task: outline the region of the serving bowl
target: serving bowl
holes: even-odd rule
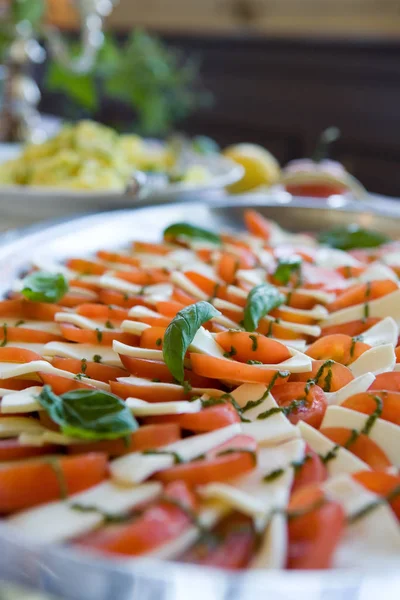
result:
[[[398,599],[400,594],[400,558],[387,565],[385,571],[371,568],[367,572],[349,569],[313,572],[279,571],[249,571],[237,574],[220,570],[145,559],[125,560],[97,558],[73,549],[29,542],[4,522],[0,522],[0,579],[16,582],[70,600],[201,600],[205,597],[214,600],[373,600],[379,597],[389,600]],[[0,238],[0,294],[6,293],[12,280],[26,267],[35,255],[48,256],[60,261],[72,254],[88,255],[100,248],[115,248],[124,245],[136,237],[150,241],[157,239],[166,225],[172,222],[185,220],[209,227],[239,229],[244,208],[255,208],[289,230],[318,231],[351,222],[383,231],[392,237],[399,237],[400,207],[394,202],[382,210],[350,202],[335,210],[328,202],[294,199],[285,204],[266,196],[244,196],[224,199],[209,205],[197,203],[177,204],[96,214],[45,226],[37,226],[21,232],[15,232]]]

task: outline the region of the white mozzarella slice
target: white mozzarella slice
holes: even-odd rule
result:
[[[104,519],[103,513],[114,515],[126,513],[142,503],[153,501],[160,493],[163,487],[157,482],[147,483],[137,487],[120,486],[110,481],[105,481],[88,490],[72,496],[66,501],[54,502],[36,507],[19,513],[9,518],[7,522],[28,537],[41,543],[59,543],[84,534],[103,524]],[[77,510],[71,507],[75,504],[99,510]]]
[[[386,372],[389,372],[393,370],[396,363],[396,357],[393,345],[391,344],[384,344],[370,349],[366,351],[357,359],[349,365],[349,367],[355,378],[369,372],[375,375]]]
[[[9,378],[18,377],[30,374],[44,372],[42,373],[57,375],[66,379],[73,380],[77,378],[76,374],[60,369],[56,368],[48,362],[44,360],[38,360],[25,363],[0,363],[0,380]],[[88,378],[83,381],[92,386],[105,391],[110,391],[110,386],[103,382],[89,378]]]
[[[386,568],[390,559],[398,558],[400,551],[400,530],[396,517],[388,505],[378,503],[373,509],[357,519],[349,525],[335,553],[333,566],[337,568]],[[324,489],[329,498],[341,504],[348,518],[354,517],[358,512],[379,501],[378,497],[348,476],[343,476],[330,479],[324,483]]]
[[[150,325],[141,322],[129,320],[124,320],[121,325],[121,327],[122,331],[136,335],[140,336],[145,330],[151,327]]]
[[[257,457],[257,467],[247,474],[225,483],[217,482],[198,487],[198,492],[203,498],[219,500],[240,511],[256,519],[256,525],[261,531],[265,526],[266,520],[275,511],[286,507],[289,498],[291,486],[293,479],[293,469],[290,463],[301,461],[304,456],[305,448],[304,440],[297,439],[271,448],[260,448]],[[264,477],[277,469],[283,469],[281,476],[271,481],[264,481]]]
[[[344,448],[340,447],[335,452],[335,458],[326,462],[327,471],[331,477],[345,473],[351,473],[364,470],[370,470],[369,466],[356,456]],[[324,457],[335,448],[336,444],[320,432],[303,421],[299,421],[297,426],[300,432],[302,437],[307,443],[313,451]]]
[[[30,259],[33,266],[40,270],[52,273],[62,274],[68,279],[77,277],[74,271],[57,262],[48,252],[42,252],[40,253],[35,253]]]
[[[369,265],[362,274],[358,277],[358,281],[365,282],[379,280],[392,280],[398,284],[399,280],[395,272],[391,268],[380,262],[374,262]]]
[[[110,467],[112,478],[122,483],[131,484],[140,483],[158,471],[166,469],[174,465],[174,460],[173,454],[163,454],[162,452],[174,453],[179,455],[182,460],[186,462],[198,457],[232,438],[241,432],[240,424],[235,424],[204,434],[183,439],[163,447],[156,449],[162,454],[147,454],[136,452],[120,457],[111,462]]]
[[[200,327],[195,336],[192,342],[189,347],[190,351],[196,352],[219,358],[224,358],[224,351],[220,345],[216,342],[212,334],[204,328]]]
[[[400,325],[400,290],[397,290],[380,298],[368,301],[369,313],[369,317],[380,318],[384,318],[390,316]],[[365,304],[359,304],[333,312],[321,323],[321,327],[325,327],[349,322],[351,321],[363,319],[365,311]]]
[[[324,247],[320,247],[316,252],[315,257],[315,262],[317,266],[334,270],[342,266],[362,266],[361,262],[348,253],[342,250],[333,248]]]
[[[231,295],[235,296],[239,299],[246,299],[248,295],[248,292],[238,287],[233,285],[229,285],[228,287],[227,285],[227,292]]]
[[[69,288],[69,292],[81,296],[83,301],[89,302],[91,301],[96,302],[98,298],[98,297],[97,293],[89,289],[87,289],[82,287],[74,286],[70,286]]]
[[[210,320],[221,325],[229,329],[241,330],[245,329],[242,327],[236,322],[228,318],[223,315],[219,315],[215,317],[214,317]]]
[[[309,317],[316,320],[321,320],[325,318],[329,315],[328,311],[324,306],[317,304],[311,309],[307,310],[303,309],[299,309],[293,308],[289,306],[283,305],[279,307],[280,310],[296,315]]]
[[[340,389],[334,392],[325,392],[326,397],[329,405],[339,405],[343,403],[346,399],[354,395],[359,393],[366,392],[369,388],[375,379],[375,375],[369,372],[354,379]]]
[[[400,266],[400,252],[397,250],[393,251],[387,252],[381,257],[381,261],[387,265],[396,267]]]
[[[245,412],[243,416],[251,422],[242,422],[242,430],[244,434],[252,436],[260,445],[269,446],[285,442],[299,436],[299,432],[281,412],[278,412],[265,419],[258,419],[259,415],[278,406],[270,393],[259,405]],[[243,384],[233,391],[231,394],[240,407],[244,407],[250,401],[254,401],[260,399],[265,395],[267,388],[261,384]]]
[[[61,313],[56,313],[54,318],[56,322],[61,323],[66,323],[74,325],[81,329],[93,331],[106,331],[108,330],[104,323],[83,316],[75,313],[59,312]]]
[[[126,385],[131,385],[136,388],[138,386],[142,388],[146,388],[154,393],[155,398],[157,398],[159,393],[166,391],[174,391],[179,392],[183,390],[183,385],[160,382],[156,382],[143,378],[132,376],[126,377],[121,377],[117,378],[117,381]],[[201,396],[204,394],[210,397],[218,397],[224,394],[223,392],[217,389],[209,388],[202,388],[192,387],[190,391],[192,396]],[[136,394],[140,394],[135,388]]]
[[[33,343],[27,342],[12,342],[8,341],[7,344],[7,348],[13,347],[14,348],[20,348],[22,349],[29,350],[38,354],[43,357],[47,355],[45,355],[45,350],[46,344]]]
[[[374,423],[368,434],[371,439],[381,448],[388,458],[396,467],[400,467],[400,426],[388,421],[377,418]],[[346,428],[350,430],[354,430],[361,431],[365,426],[369,416],[359,412],[339,406],[329,406],[325,413],[321,428],[336,427]]]
[[[108,274],[105,274],[98,278],[98,284],[101,288],[110,289],[124,293],[130,293],[136,295],[140,293],[144,286],[137,285],[124,280],[113,276]]]
[[[363,342],[373,347],[381,345],[390,344],[396,347],[399,334],[399,327],[395,320],[391,317],[386,317],[364,332],[361,336]]]
[[[211,302],[215,307],[216,308],[220,310],[229,310],[238,314],[238,318],[240,320],[243,312],[243,308],[240,306],[228,301],[218,298],[214,298]]]
[[[302,352],[306,349],[307,345],[305,340],[301,339],[280,339],[271,337],[270,339],[286,346],[290,349],[292,348],[301,352]]]
[[[132,397],[126,399],[126,404],[130,409],[134,415],[140,417],[158,415],[190,414],[200,412],[202,408],[202,404],[200,399],[191,402],[189,401],[150,402],[145,401],[137,398],[130,398]]]
[[[123,366],[117,353],[110,348],[106,346],[91,344],[81,344],[62,342],[50,342],[45,345],[43,355],[47,357],[58,357],[71,358],[81,360],[85,359],[90,362],[97,360],[106,365],[117,366]]]
[[[296,333],[300,333],[314,337],[319,337],[321,333],[321,328],[316,325],[308,325],[287,321],[281,319],[280,318],[278,322],[274,317],[267,315],[261,320],[268,323],[272,321],[277,323],[281,326],[288,330]]]
[[[35,446],[40,447],[51,444],[54,444],[66,446],[88,442],[80,438],[73,438],[56,431],[49,430],[44,428],[41,433],[32,433],[24,432],[20,434],[18,440],[21,445]]]
[[[29,329],[53,334],[57,335],[61,335],[60,328],[58,324],[52,321],[29,320],[25,320],[21,323],[20,319],[13,317],[0,317],[0,329],[5,325],[8,327],[15,327],[17,323],[20,323],[17,328],[25,329]]]
[[[170,277],[171,282],[184,291],[191,295],[198,300],[208,300],[208,295],[204,292],[182,273],[178,271],[174,271]]]
[[[260,268],[253,269],[243,269],[245,270],[239,269],[236,273],[236,278],[243,283],[251,285],[253,287],[265,283],[266,279],[266,273],[264,269]]]
[[[155,350],[132,346],[130,346],[121,342],[114,340],[113,345],[113,350],[117,353],[126,356],[164,362],[162,350]]]
[[[8,389],[8,393],[3,395],[0,405],[0,413],[28,413],[43,410],[36,398],[41,392],[43,388],[40,386],[32,386],[24,390],[12,392]]]
[[[287,552],[287,523],[284,515],[277,513],[271,519],[263,535],[260,546],[257,553],[250,563],[249,569],[263,569],[276,570],[285,568]]]
[[[45,429],[37,419],[26,417],[7,417],[3,418],[0,418],[0,438],[9,438],[18,436],[23,433],[34,434],[34,435],[41,434]]]
[[[163,315],[146,307],[142,306],[135,306],[129,310],[129,317],[133,317],[135,319],[145,318],[149,317],[157,319],[162,319]]]

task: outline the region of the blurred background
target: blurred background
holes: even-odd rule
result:
[[[179,130],[188,134],[209,136],[223,146],[240,142],[254,142],[269,149],[282,165],[295,158],[311,156],[318,134],[327,126],[336,125],[343,134],[333,147],[332,156],[339,161],[371,191],[400,197],[400,0],[119,0],[105,21],[106,39],[90,72],[77,76],[48,56],[34,65],[34,76],[42,94],[39,107],[41,112],[69,119],[92,118],[125,132],[134,131],[157,137]],[[0,0],[3,17],[11,5],[29,5],[34,28],[40,4],[46,26],[53,25],[64,32],[72,55],[78,52],[79,26],[76,3],[70,0],[13,0]],[[3,28],[1,47],[7,48],[7,27]]]

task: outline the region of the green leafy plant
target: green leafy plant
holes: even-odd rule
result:
[[[193,58],[184,58],[180,52],[168,46],[158,38],[140,30],[135,30],[121,47],[112,36],[107,36],[96,63],[91,72],[85,75],[76,75],[54,61],[50,62],[45,84],[49,90],[63,93],[93,117],[98,107],[98,98],[100,89],[108,98],[120,101],[134,109],[136,117],[135,129],[139,132],[148,135],[163,135],[172,130],[175,124],[200,106],[209,103],[210,97],[198,88],[199,62]],[[71,48],[72,54],[78,51],[74,44]]]
[[[244,310],[244,327],[246,331],[255,331],[257,328],[260,320],[272,310],[284,303],[286,297],[280,293],[278,289],[269,283],[265,283],[254,287],[250,292],[248,296]]]

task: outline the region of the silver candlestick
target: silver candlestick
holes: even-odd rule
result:
[[[35,34],[29,22],[23,21],[15,25],[15,38],[8,49],[3,90],[3,104],[0,116],[0,140],[7,141],[24,141],[41,142],[47,137],[37,108],[41,97],[40,91],[30,72],[32,65],[43,62],[46,57],[46,52],[36,39]],[[93,66],[99,50],[103,44],[104,40],[103,30],[104,20],[112,11],[118,0],[74,0],[79,14],[81,35],[81,54],[75,58],[70,56],[67,44],[62,35],[55,27],[43,26],[40,30],[48,44],[49,52],[59,63],[73,72],[79,74],[87,73]]]

